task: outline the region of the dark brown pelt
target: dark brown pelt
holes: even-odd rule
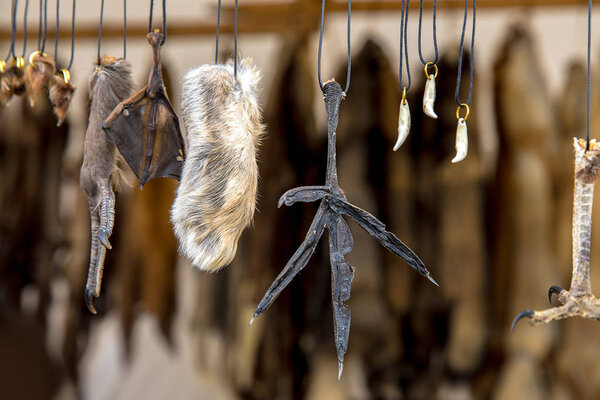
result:
[[[53,110],[58,119],[57,126],[59,126],[63,123],[69,108],[73,93],[77,87],[72,84],[66,82],[61,75],[53,75],[49,83],[50,90],[49,91],[49,97],[53,106]]]
[[[26,95],[30,105],[33,106],[36,99],[40,92],[47,87],[55,72],[56,66],[52,57],[39,55],[32,60],[34,61],[26,66],[25,71]]]
[[[13,95],[22,95],[25,91],[24,68],[18,68],[15,64],[7,69],[5,71],[0,78],[0,105],[4,105],[10,100]]]

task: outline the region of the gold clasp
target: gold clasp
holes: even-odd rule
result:
[[[403,87],[402,97],[401,102],[401,104],[405,104],[406,102],[406,87]]]
[[[425,74],[428,79],[432,76],[434,77],[432,78],[437,78],[438,74],[438,68],[436,64],[432,62],[427,62],[424,68],[424,70]],[[430,75],[428,71],[428,67],[432,65],[434,68],[434,74],[432,75]]]
[[[35,67],[34,66],[33,62],[35,58],[43,54],[42,53],[43,52],[39,51],[40,50],[32,52],[30,56],[28,61],[30,66],[33,67]]]
[[[0,60],[0,73],[4,73],[6,65],[6,61],[4,60]]]
[[[466,110],[465,115],[462,119],[466,122],[468,118],[470,113],[470,109],[468,104],[462,103],[457,108],[456,113],[456,117],[459,121],[461,119],[460,115],[460,111],[463,107]]]
[[[62,73],[64,81],[67,85],[70,82],[71,78],[71,77],[70,73],[68,69],[61,69],[60,72]]]
[[[23,58],[24,57],[19,56],[14,59],[14,63],[15,62],[17,68],[20,69],[21,69],[25,66],[25,62]]]

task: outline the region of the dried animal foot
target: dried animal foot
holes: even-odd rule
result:
[[[343,216],[346,215],[355,221],[386,248],[401,258],[421,274],[437,285],[419,257],[392,233],[387,231],[383,223],[367,212],[349,203],[338,184],[335,142],[340,103],[344,96],[341,86],[333,80],[326,82],[324,89],[328,126],[328,152],[326,186],[308,186],[291,189],[280,198],[278,206],[285,204],[289,206],[297,202],[309,202],[320,201],[320,205],[303,242],[271,285],[257,307],[250,322],[267,310],[280,293],[307,264],[326,228],[329,230],[330,260],[332,275],[332,299],[334,315],[335,342],[338,361],[338,381],[342,375],[344,357],[347,349],[351,317],[350,308],[343,303],[350,298],[351,284],[354,274],[354,269],[343,257],[352,250],[354,244],[351,232]]]
[[[53,110],[58,120],[57,125],[58,127],[63,123],[69,108],[72,97],[75,90],[76,86],[70,83],[70,77],[63,71],[63,76],[55,75],[50,79],[49,86],[50,87],[49,94],[49,98],[53,106]]]
[[[93,314],[98,313],[93,304],[93,298],[99,297],[100,293],[105,258],[107,249],[113,249],[108,239],[112,233],[114,224],[115,202],[115,195],[109,183],[100,184],[100,204],[96,205],[90,204],[91,222],[91,232],[92,230],[90,262],[85,294],[85,302],[88,308]]]

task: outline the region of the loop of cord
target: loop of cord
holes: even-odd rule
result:
[[[408,90],[411,85],[411,78],[409,62],[408,55],[408,48],[407,31],[408,21],[410,2],[409,0],[402,0],[401,18],[400,33],[400,48],[399,71],[399,77],[398,79],[399,87],[404,90],[404,89]],[[405,58],[405,62],[407,74],[407,86],[403,85],[403,58]]]
[[[437,0],[433,0],[433,15],[432,19],[433,27],[433,35],[434,57],[433,64],[437,64],[439,59],[439,55],[437,43],[436,22]],[[422,33],[422,20],[423,4],[423,0],[420,0],[419,16],[418,29],[418,51],[420,60],[422,64],[426,65],[429,63],[423,58],[422,53],[421,39]]]
[[[455,101],[459,107],[463,108],[465,104],[469,105],[472,99],[473,84],[474,78],[474,61],[475,57],[474,48],[476,24],[476,0],[473,0],[472,25],[472,31],[470,49],[470,79],[468,97],[466,101],[460,101],[460,96],[459,98],[462,72],[463,52],[468,10],[468,0],[465,0],[465,7],[459,51],[457,83],[455,93]]]
[[[350,84],[351,72],[351,0],[348,0],[347,28],[347,70],[346,85],[344,91],[345,94],[347,94],[349,89]],[[317,68],[318,78],[318,82],[321,90],[324,92],[324,87],[322,82],[321,73],[321,61],[322,47],[324,31],[325,9],[325,0],[322,0],[321,15],[320,35],[319,39],[318,56],[318,64]]]

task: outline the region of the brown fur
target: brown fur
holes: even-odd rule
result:
[[[256,152],[263,129],[257,97],[257,86],[260,76],[251,59],[243,59],[238,66],[237,82],[233,76],[233,68],[231,64],[204,65],[188,72],[184,77],[182,97],[182,115],[187,132],[188,152],[171,214],[171,219],[183,253],[200,269],[214,271],[230,263],[235,256],[238,240],[245,227],[250,224],[254,215],[258,174]]]
[[[19,68],[15,65],[6,68],[4,74],[3,72],[0,78],[0,105],[4,105],[11,99],[13,95],[20,95],[24,93],[25,89],[24,68]]]
[[[26,95],[30,105],[33,106],[36,98],[37,98],[41,91],[47,87],[51,79],[55,73],[56,66],[53,58],[46,55],[37,55],[25,68]]]
[[[86,288],[86,300],[89,310],[95,312],[90,298],[99,296],[104,260],[106,249],[111,247],[108,242],[114,222],[114,189],[118,184],[117,151],[115,147],[101,129],[102,122],[119,102],[128,97],[132,89],[131,68],[127,60],[111,58],[103,58],[100,65],[96,67],[89,81],[89,89],[91,102],[89,120],[84,143],[84,157],[80,175],[80,185],[88,199],[92,223],[91,227],[92,237],[90,263]]]
[[[59,75],[53,75],[49,83],[50,90],[49,91],[49,97],[53,106],[53,110],[58,119],[57,126],[59,126],[63,123],[69,108],[73,93],[77,87],[70,83],[65,82],[64,78]]]

